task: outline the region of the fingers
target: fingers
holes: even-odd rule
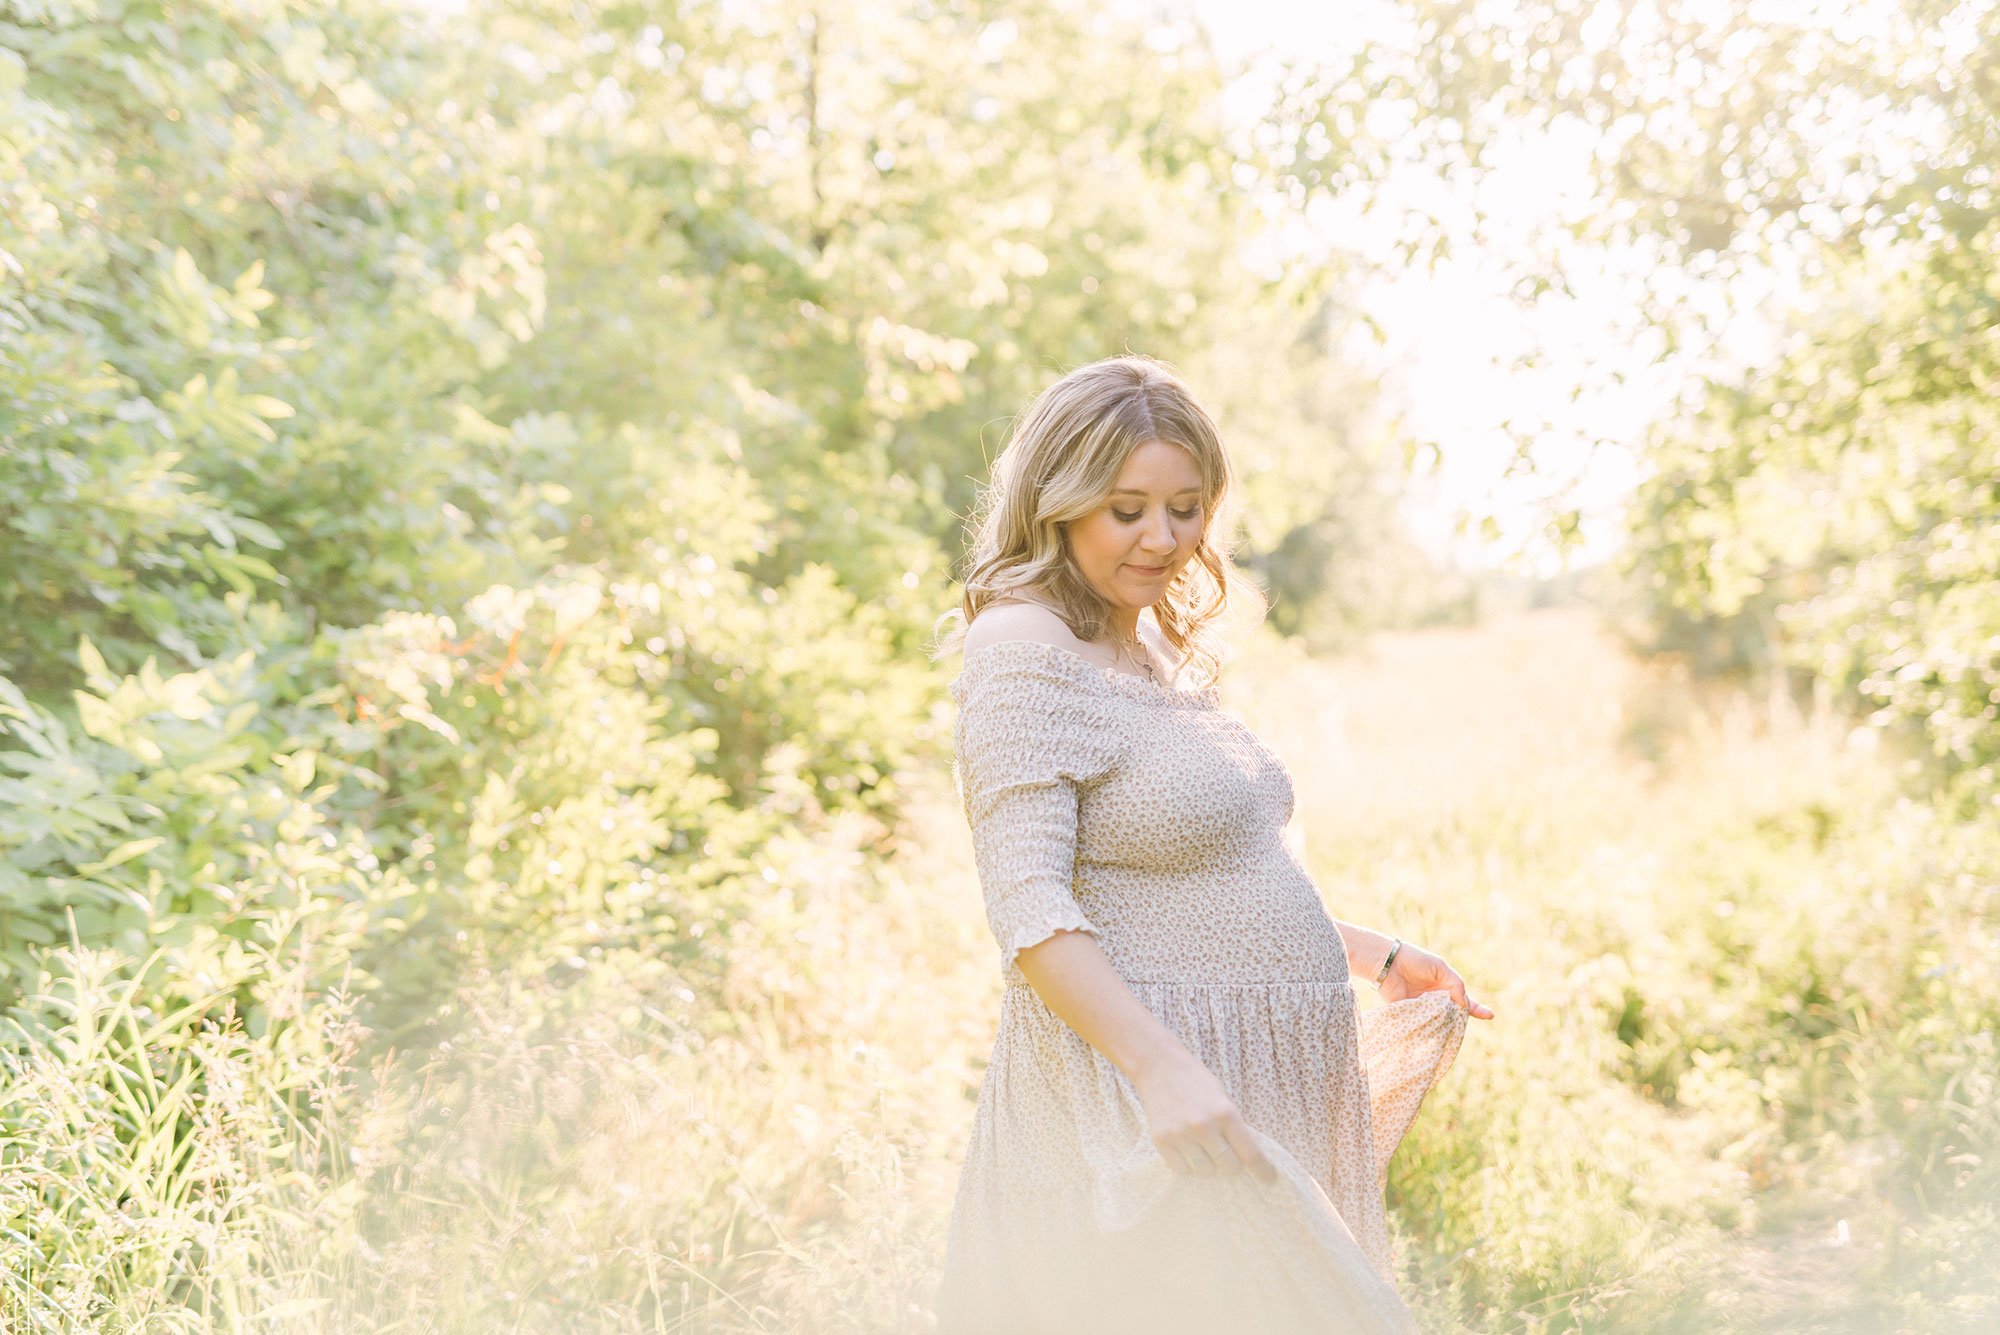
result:
[[[1246,1123],[1239,1116],[1213,1124],[1205,1129],[1186,1133],[1162,1149],[1163,1156],[1176,1171],[1190,1176],[1209,1177],[1228,1176],[1248,1172],[1265,1182],[1275,1180],[1278,1171],[1258,1147]]]
[[[1276,1169],[1258,1146],[1247,1125],[1238,1118],[1224,1129],[1236,1161],[1242,1169],[1249,1171],[1261,1181],[1268,1183],[1276,1179]]]
[[[1233,1170],[1233,1159],[1227,1152],[1226,1146],[1206,1140],[1197,1140],[1184,1146],[1182,1151],[1184,1160],[1189,1166],[1187,1171],[1196,1176],[1211,1177],[1223,1175]]]
[[[1462,978],[1455,971],[1450,974],[1449,991],[1456,1004],[1469,1015],[1476,1018],[1491,1019],[1494,1013],[1490,1006],[1474,1001],[1470,998]]]
[[[1399,961],[1396,969],[1379,989],[1385,1000],[1392,1003],[1432,991],[1444,990],[1457,1007],[1473,1018],[1492,1019],[1495,1013],[1490,1006],[1471,999],[1461,974],[1437,957],[1406,944],[1404,954]],[[1421,959],[1433,966],[1432,971],[1423,975],[1424,981],[1403,985],[1402,958]]]

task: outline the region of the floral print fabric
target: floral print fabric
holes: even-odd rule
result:
[[[1439,991],[1363,1011],[1356,1006],[1342,940],[1312,880],[1281,837],[1293,809],[1292,781],[1281,760],[1221,706],[1217,687],[1185,691],[1105,667],[1055,645],[1018,639],[974,648],[950,688],[959,707],[954,768],[1004,983],[999,1024],[954,1202],[938,1309],[943,1335],[1051,1332],[1409,1332],[1416,1326],[1396,1290],[1382,1195],[1389,1157],[1464,1038],[1465,1014]],[[1268,1185],[1246,1173],[1201,1178],[1174,1172],[1152,1143],[1131,1082],[1042,1002],[1015,966],[1017,952],[1062,929],[1091,932],[1134,994],[1220,1078],[1280,1174]]]

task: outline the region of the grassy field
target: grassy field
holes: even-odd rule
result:
[[[1996,832],[1949,828],[1895,794],[1898,767],[1867,730],[1803,718],[1785,704],[1692,685],[1669,664],[1636,660],[1582,610],[1548,610],[1473,629],[1384,637],[1368,655],[1336,663],[1260,661],[1240,707],[1285,756],[1298,781],[1304,852],[1336,915],[1411,935],[1449,957],[1498,1016],[1478,1025],[1392,1168],[1391,1193],[1406,1244],[1407,1284],[1434,1330],[1928,1330],[1989,1328],[2000,1316],[1994,1233],[1996,894]]]
[[[2000,1122],[1994,1032],[2000,1009],[2000,833],[1947,823],[1897,794],[1901,763],[1862,732],[1689,681],[1626,652],[1582,610],[1513,615],[1483,628],[1383,636],[1366,655],[1317,663],[1260,640],[1235,667],[1224,698],[1285,756],[1299,791],[1293,837],[1337,916],[1393,931],[1442,952],[1498,1014],[1478,1023],[1392,1165],[1390,1195],[1405,1290],[1429,1331],[1945,1331],[2000,1325]],[[375,1059],[345,1088],[312,1093],[327,1115],[310,1148],[332,1180],[269,1160],[251,1120],[219,1120],[175,1173],[227,1207],[199,1216],[165,1198],[148,1227],[184,1227],[209,1309],[264,1330],[798,1332],[802,1335],[926,1331],[955,1175],[997,1014],[999,982],[961,814],[942,768],[896,830],[861,820],[796,838],[758,911],[736,929],[717,990],[637,988],[612,973],[571,986],[602,990],[550,1039],[542,983],[466,978],[460,1026],[440,1051]],[[87,1251],[120,1280],[118,1329],[175,1329],[186,1280],[134,1276],[101,1220]],[[79,1107],[119,1049],[111,1037],[30,1070],[11,1093],[42,1108]],[[92,1114],[44,1130],[38,1147],[53,1165],[93,1163]],[[106,1036],[139,1021],[100,996]],[[173,1090],[140,1092],[172,1116]]]

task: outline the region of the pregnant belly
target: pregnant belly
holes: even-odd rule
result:
[[[1077,887],[1079,903],[1099,932],[1102,946],[1122,977],[1131,982],[1210,984],[1320,983],[1345,985],[1349,976],[1344,943],[1311,879],[1287,857],[1232,873],[1171,878],[1155,874],[1123,876],[1111,869],[1092,869]]]

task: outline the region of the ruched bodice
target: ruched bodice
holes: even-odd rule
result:
[[[1396,1291],[1381,1193],[1390,1154],[1462,1041],[1465,1015],[1442,992],[1362,1011],[1357,1008],[1341,936],[1312,879],[1283,841],[1295,794],[1284,763],[1220,704],[1218,687],[1181,690],[1101,666],[1056,645],[1018,639],[972,649],[950,689],[959,706],[954,769],[1005,987],[999,1025],[954,1206],[939,1312],[942,1332],[1143,1331],[1408,1331],[1414,1326]],[[1277,1181],[1176,1175],[1153,1146],[1131,1081],[1045,1005],[1018,970],[1017,953],[1064,929],[1091,932],[1126,985],[1221,1080],[1280,1173]]]
[[[1295,804],[1291,779],[1282,762],[1235,717],[1220,708],[1217,690],[1183,691],[1095,664],[1061,648],[1033,641],[1007,641],[974,651],[952,690],[960,704],[956,781],[984,858],[986,883],[1002,888],[1016,880],[1020,898],[997,897],[996,937],[1009,944],[1002,967],[1008,985],[1026,985],[1011,956],[1056,929],[1088,923],[1120,974],[1129,980],[1226,983],[1343,982],[1347,979],[1346,950],[1314,883],[1282,838]]]

